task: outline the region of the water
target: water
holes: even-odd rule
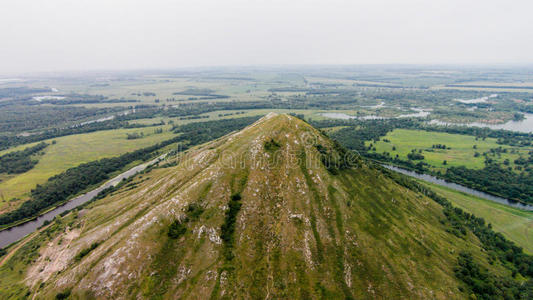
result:
[[[483,103],[487,101],[490,98],[494,98],[498,96],[498,94],[491,94],[491,95],[479,98],[473,99],[455,99],[456,101],[467,104]]]
[[[477,122],[467,123],[453,123],[445,122],[437,120],[432,120],[428,123],[430,124],[448,126],[457,126],[480,127],[487,127],[493,129],[502,129],[512,131],[528,133],[533,133],[533,114],[524,114],[525,119],[518,121],[509,121],[503,124],[489,124]]]
[[[108,116],[93,120],[87,121],[71,126],[71,128],[78,127],[90,124],[95,123],[103,122],[115,119],[118,116],[125,116],[131,113],[135,113],[135,109],[131,109],[133,110],[127,110],[122,112],[115,115]]]
[[[123,178],[128,178],[145,169],[150,165],[165,157],[165,154],[151,161],[132,168],[108,181],[99,187],[87,193],[77,197],[58,207],[42,215],[35,219],[11,228],[1,231],[0,232],[0,248],[5,247],[21,239],[27,235],[32,233],[40,227],[46,221],[51,221],[56,216],[66,211],[74,208],[92,199],[101,191],[109,187],[118,185]]]
[[[380,103],[376,105],[367,106],[363,106],[361,107],[376,109],[385,107],[385,102],[380,102]]]
[[[89,124],[102,122],[112,120],[115,118],[115,115],[111,115],[111,116],[101,118],[94,120],[83,122],[77,125],[71,127],[77,127],[87,125]]]
[[[37,96],[31,97],[35,100],[39,102],[41,102],[43,100],[61,100],[66,98],[62,96],[52,96],[48,95],[46,96]]]
[[[423,174],[418,173],[400,168],[394,166],[386,165],[382,165],[389,169],[403,174],[446,187],[475,196],[502,204],[530,211],[533,211],[533,205],[525,204],[520,202],[514,201],[499,197],[486,193],[463,186],[458,184],[449,182],[431,175]]]
[[[332,112],[328,112],[326,113],[321,113],[322,116],[329,118],[338,119],[342,119],[346,120],[351,119],[368,120],[372,120],[391,119],[388,117],[383,117],[374,115],[360,116],[356,116],[350,115],[343,113]],[[396,117],[391,117],[394,118],[398,118],[421,117],[426,117],[431,113],[428,111],[423,109],[417,108],[413,108],[411,109],[417,112],[415,113],[411,113],[400,115]]]
[[[428,111],[423,109],[417,108],[410,108],[415,111],[416,111],[416,113],[404,114],[397,117],[398,118],[402,118],[419,117],[426,117],[431,113]]]

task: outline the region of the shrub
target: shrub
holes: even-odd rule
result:
[[[273,139],[270,139],[270,141],[266,141],[264,145],[264,146],[267,151],[273,151],[277,150],[282,146]]]
[[[225,244],[225,249],[224,254],[229,261],[234,257],[231,250],[233,246],[233,240],[235,229],[236,218],[238,213],[240,210],[242,205],[241,200],[241,195],[238,193],[232,195],[229,204],[229,208],[226,212],[225,221],[221,227],[221,237]]]
[[[175,220],[169,227],[168,236],[173,239],[177,239],[185,234],[187,229],[186,226],[179,221],[177,220]]]
[[[71,293],[71,291],[69,288],[68,290],[61,292],[56,295],[56,299],[68,299]]]
[[[83,257],[87,256],[88,254],[99,246],[100,242],[95,242],[91,244],[90,247],[86,248],[76,255],[75,259],[76,261],[80,261]]]

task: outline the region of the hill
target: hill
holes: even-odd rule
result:
[[[498,252],[488,250],[487,241],[476,234],[481,225],[462,226],[476,219],[445,207],[421,193],[402,185],[400,180],[359,157],[348,153],[325,135],[301,120],[287,115],[270,114],[245,129],[192,149],[147,173],[139,175],[105,197],[58,219],[15,253],[0,269],[0,294],[1,298],[34,297],[39,299],[72,298],[124,299],[135,298],[166,299],[235,299],[355,298],[463,299],[472,294],[508,293],[517,298],[524,295],[519,284],[505,282],[513,291],[498,286],[500,277],[510,278],[512,270],[497,258]]]

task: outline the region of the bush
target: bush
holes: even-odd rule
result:
[[[277,150],[282,146],[273,139],[270,139],[270,141],[266,141],[264,145],[265,149],[265,150],[270,151],[275,151]]]
[[[202,213],[204,212],[204,208],[202,206],[192,203],[194,204],[190,204],[187,209],[187,215],[191,220],[195,220],[199,218]]]
[[[242,206],[241,199],[241,195],[238,193],[232,195],[229,204],[229,208],[226,213],[225,221],[221,227],[221,237],[225,244],[225,249],[224,254],[227,260],[232,260],[233,258],[232,250],[233,246],[235,229],[236,217]]]
[[[186,226],[179,221],[177,220],[175,220],[169,227],[168,236],[173,239],[177,239],[185,234],[187,230]]]
[[[65,291],[57,294],[56,297],[56,299],[68,299],[71,293],[71,290],[69,289]]]
[[[83,250],[79,253],[76,255],[75,259],[76,261],[80,261],[83,257],[87,256],[91,251],[95,249],[99,246],[100,242],[94,242],[91,246]]]

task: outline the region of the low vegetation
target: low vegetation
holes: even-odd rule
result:
[[[187,227],[180,221],[178,220],[174,220],[170,226],[169,225],[168,236],[172,239],[177,239],[184,235],[186,233],[187,229]]]
[[[224,222],[221,227],[221,238],[224,242],[224,257],[230,262],[234,257],[233,250],[235,227],[236,219],[242,205],[241,198],[241,194],[237,193],[232,195],[228,204],[229,209],[226,212],[225,218]]]
[[[84,249],[77,254],[74,259],[76,260],[74,261],[79,261],[89,254],[92,251],[97,248],[100,244],[100,242],[93,242],[89,247]]]

